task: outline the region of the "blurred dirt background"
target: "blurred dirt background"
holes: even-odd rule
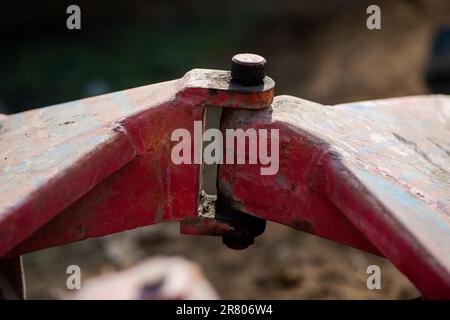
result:
[[[268,61],[268,72],[277,82],[276,93],[293,95],[326,104],[399,96],[429,93],[424,78],[431,42],[437,29],[450,23],[450,2],[445,0],[397,0],[371,2],[357,0],[327,1],[246,1],[211,2],[205,0],[173,1],[114,1],[79,2],[82,13],[82,31],[68,31],[65,26],[65,9],[70,3],[62,1],[57,4],[44,1],[34,4],[22,2],[5,2],[0,13],[0,34],[3,40],[0,52],[0,113],[9,113],[180,77],[194,67],[228,69],[230,56],[239,52],[254,52],[265,56]],[[148,227],[108,237],[84,241],[27,255],[25,259],[29,299],[65,298],[66,294],[67,265],[76,264],[81,267],[83,280],[107,272],[133,265],[145,258],[157,255],[181,255],[199,264],[222,298],[355,299],[408,299],[420,296],[414,286],[387,261],[372,255],[278,225],[269,223],[267,230],[250,249],[242,251],[230,251],[217,238],[179,236],[177,223]],[[370,31],[366,27],[366,6],[376,3],[382,8],[382,29]],[[366,267],[371,264],[380,265],[382,272],[382,290],[368,290],[366,286]]]

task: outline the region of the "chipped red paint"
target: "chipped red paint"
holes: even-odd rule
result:
[[[274,81],[267,77],[264,84],[254,87],[245,87],[230,83],[229,72],[210,70],[191,70],[182,79],[138,88],[13,115],[2,122],[3,126],[0,137],[2,152],[0,187],[0,256],[17,247],[8,255],[15,255],[76,241],[170,220],[180,220],[197,215],[200,165],[174,165],[170,159],[171,145],[171,133],[178,128],[185,128],[193,132],[194,120],[202,120],[204,107],[223,106],[230,108],[262,108],[268,106],[273,98]]]
[[[281,223],[334,240],[371,251],[375,248],[401,270],[427,298],[450,298],[450,97],[439,96],[403,98],[347,104],[330,107],[291,97],[276,97],[271,108],[251,113],[240,110],[225,110],[223,126],[227,128],[278,128],[280,132],[280,169],[277,176],[261,176],[257,165],[220,165],[219,190],[231,206],[253,215]]]
[[[204,107],[225,106],[221,128],[280,129],[280,158],[278,175],[262,176],[258,165],[220,165],[218,182],[219,197],[238,210],[260,218],[270,220],[387,257],[429,298],[450,298],[450,208],[449,149],[450,98],[442,96],[416,97],[347,104],[330,107],[291,97],[277,97],[272,104],[274,82],[266,76],[265,83],[251,88],[231,83],[229,72],[209,70],[192,70],[181,79],[105,95],[0,118],[0,256],[9,257],[54,246],[166,221],[183,221],[182,232],[188,234],[212,234],[221,235],[230,231],[230,225],[219,221],[198,218],[198,195],[202,169],[200,165],[174,165],[170,159],[172,130],[185,127],[192,132],[194,120],[202,120]]]

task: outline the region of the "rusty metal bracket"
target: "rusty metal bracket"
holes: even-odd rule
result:
[[[203,175],[200,199],[199,217],[195,218],[188,218],[181,222],[180,233],[188,235],[199,235],[222,236],[224,244],[233,249],[240,250],[244,249],[254,243],[254,238],[260,235],[264,232],[266,224],[265,220],[247,214],[241,211],[229,207],[221,194],[217,192],[217,177],[220,165],[216,164],[207,166],[203,164],[202,167]],[[238,54],[232,57],[231,72],[231,83],[247,86],[257,86],[264,83],[265,75],[265,67],[266,61],[263,57],[253,54]],[[222,109],[214,108],[208,108],[206,111],[205,129],[210,128],[221,129],[221,121]]]

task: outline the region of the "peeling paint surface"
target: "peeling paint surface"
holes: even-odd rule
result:
[[[7,254],[12,256],[49,247],[170,220],[180,220],[197,215],[200,165],[174,165],[170,158],[172,142],[171,133],[178,128],[185,128],[193,132],[194,121],[203,119],[203,109],[207,106],[221,106],[249,108],[267,107],[273,99],[274,82],[268,77],[263,85],[255,87],[244,87],[231,83],[228,71],[196,69],[189,72],[181,79],[145,86],[26,112],[2,118],[0,137],[0,256]]]
[[[219,189],[235,206],[246,212],[369,251],[368,242],[404,272],[427,297],[450,298],[450,155],[450,98],[446,96],[419,96],[344,104],[335,106],[325,106],[290,96],[277,96],[269,110],[260,110],[247,121],[242,121],[241,111],[227,110],[225,127],[255,127],[280,129],[280,177],[260,177],[255,168],[247,166],[221,166]]]

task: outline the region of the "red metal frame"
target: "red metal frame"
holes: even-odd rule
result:
[[[427,298],[450,298],[450,208],[449,149],[450,98],[441,96],[403,98],[341,105],[330,107],[287,96],[273,98],[274,83],[268,76],[260,86],[242,86],[231,81],[229,71],[192,70],[181,79],[86,99],[0,118],[0,256],[10,257],[54,246],[166,221],[187,221],[181,229],[188,234],[220,233],[229,226],[211,220],[197,221],[198,198],[202,166],[193,164],[174,165],[170,159],[172,130],[185,128],[192,132],[194,120],[201,120],[206,107],[225,106],[222,121],[223,128],[280,129],[280,150],[279,173],[274,176],[259,175],[260,165],[220,165],[218,185],[219,193],[234,208],[254,216],[277,222],[386,257],[405,273]]]
[[[224,165],[220,166],[219,190],[235,208],[256,216],[281,223],[371,252],[379,252],[386,257],[413,282],[427,298],[450,298],[450,148],[450,97],[441,96],[411,97],[345,104],[331,107],[321,105],[293,97],[276,97],[270,108],[253,113],[251,118],[244,110],[226,111],[224,128],[278,128],[280,132],[280,169],[277,176],[260,176],[258,165]]]
[[[192,134],[194,120],[202,120],[204,107],[250,108],[263,108],[269,105],[273,98],[274,82],[268,77],[261,86],[247,87],[231,84],[229,72],[209,70],[193,70],[178,80],[138,88],[13,115],[3,122],[3,132],[0,142],[6,150],[2,164],[3,174],[0,178],[0,256],[14,249],[9,255],[23,253],[170,220],[175,221],[197,216],[200,171],[200,166],[193,164],[174,165],[170,158],[172,145],[171,134],[176,128],[187,128]]]

